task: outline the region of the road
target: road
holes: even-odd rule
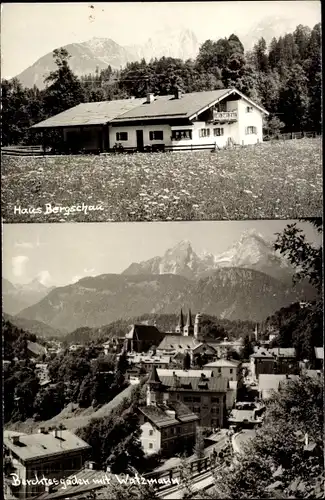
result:
[[[214,478],[211,471],[208,471],[195,478],[191,485],[191,491],[195,492],[204,490],[210,488],[214,483]],[[186,489],[182,487],[176,486],[167,490],[163,492],[157,493],[159,497],[165,500],[174,500],[182,499]]]

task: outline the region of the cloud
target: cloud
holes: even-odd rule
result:
[[[25,272],[26,264],[28,263],[29,259],[27,256],[23,255],[18,255],[20,256],[13,257],[12,260],[12,268],[14,276],[19,277],[21,277]]]
[[[37,276],[38,281],[45,286],[49,286],[51,285],[53,281],[50,273],[46,270],[43,270],[39,272]]]

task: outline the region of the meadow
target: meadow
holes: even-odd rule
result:
[[[2,156],[2,222],[130,221],[238,219],[315,217],[322,215],[322,144],[320,138],[306,139],[268,142],[259,145],[214,152],[204,151],[188,152],[117,154],[94,156],[56,156],[36,157]],[[104,209],[86,213],[78,212],[67,214],[59,213],[45,214],[44,205],[70,207],[83,202],[88,205],[99,205]],[[25,214],[16,212],[18,207],[27,209],[41,207],[41,213]]]

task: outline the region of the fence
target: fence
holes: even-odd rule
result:
[[[3,155],[18,156],[38,156],[59,155],[76,154],[74,155],[89,154],[97,154],[128,153],[132,154],[138,151],[136,147],[125,147],[118,149],[113,148],[101,153],[100,150],[88,151],[82,151],[74,153],[67,153],[56,151],[44,151],[42,146],[15,145],[11,146],[6,146],[2,147],[1,152]],[[148,146],[144,148],[143,152],[157,152],[190,151],[198,151],[203,150],[212,151],[222,149],[215,142],[210,144],[196,144],[172,145],[168,146],[162,145],[158,145]],[[281,134],[274,136],[264,136],[263,140],[266,141],[290,140],[294,139],[311,138],[315,138],[321,136],[321,133],[306,131],[308,132],[296,132]],[[232,147],[241,147],[241,146],[233,143]]]

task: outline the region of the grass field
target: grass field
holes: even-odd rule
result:
[[[322,147],[320,138],[280,141],[213,153],[206,151],[171,153],[138,153],[131,155],[36,157],[20,157],[2,156],[2,216],[4,222],[124,221],[155,220],[178,220],[270,218],[292,218],[322,215]],[[45,214],[45,205],[69,207],[83,202],[87,205],[100,205],[102,210],[91,211],[86,214],[82,212]],[[15,207],[24,209],[41,207],[43,213],[25,214],[14,213]]]

